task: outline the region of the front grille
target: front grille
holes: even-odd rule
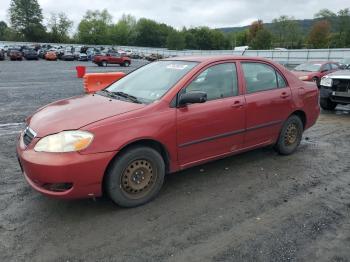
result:
[[[36,134],[33,130],[28,127],[27,127],[24,132],[23,137],[23,141],[26,146],[27,146],[31,143],[34,138],[35,138]]]
[[[350,80],[348,79],[333,79],[333,91],[342,92],[348,92],[348,90],[350,87]]]

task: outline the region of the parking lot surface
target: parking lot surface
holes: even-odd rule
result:
[[[167,176],[161,193],[153,202],[137,208],[129,209],[120,208],[107,199],[65,201],[47,198],[32,190],[22,176],[16,159],[15,146],[19,131],[24,127],[24,118],[49,102],[83,93],[82,80],[76,78],[74,66],[86,64],[88,72],[113,71],[130,71],[146,62],[134,60],[130,68],[115,66],[100,68],[89,62],[49,62],[40,60],[18,62],[0,61],[0,261],[350,261],[350,107],[340,107],[334,112],[322,112],[317,124],[306,132],[298,151],[291,156],[279,156],[269,147],[253,151],[196,167]]]

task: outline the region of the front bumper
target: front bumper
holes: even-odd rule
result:
[[[320,95],[321,99],[331,99],[329,100],[336,103],[345,104],[350,104],[350,92],[341,92],[335,91],[329,88],[324,88],[326,87],[321,86],[320,91]]]
[[[28,183],[37,191],[45,195],[58,198],[67,199],[97,197],[102,195],[102,183],[104,174],[106,169],[116,152],[109,152],[93,154],[81,154],[77,152],[63,153],[54,153],[36,152],[33,148],[38,139],[34,139],[31,144],[26,147],[23,142],[21,134],[17,146],[17,156],[24,176]],[[66,184],[71,185],[65,190],[52,190],[50,186],[59,184]]]

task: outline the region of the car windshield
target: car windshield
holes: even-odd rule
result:
[[[109,86],[106,90],[114,93],[121,92],[137,98],[141,103],[151,103],[159,99],[185,75],[199,63],[194,62],[182,61],[157,61],[149,64],[129,74],[123,78]]]
[[[319,71],[322,65],[323,64],[317,63],[305,63],[303,64],[302,64],[294,68],[296,69],[293,70],[298,71],[315,72]]]

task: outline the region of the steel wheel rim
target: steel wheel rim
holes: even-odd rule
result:
[[[298,129],[296,124],[294,123],[290,123],[286,130],[286,132],[284,138],[285,144],[289,146],[290,145],[292,145],[296,143],[298,136]]]
[[[143,197],[147,195],[153,188],[155,184],[157,177],[157,173],[151,162],[145,159],[133,160],[126,168],[125,168],[121,177],[121,188],[128,197],[132,199],[138,199]]]

